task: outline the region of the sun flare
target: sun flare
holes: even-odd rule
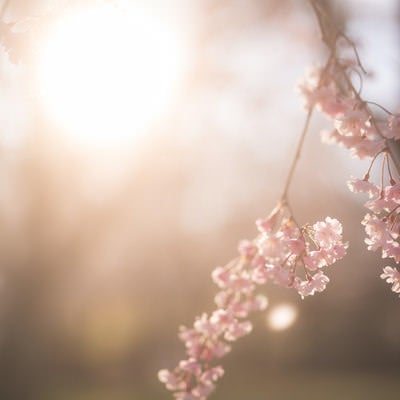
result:
[[[182,36],[164,21],[160,18],[138,8],[124,9],[113,6],[102,6],[91,9],[71,12],[63,16],[49,33],[38,59],[38,79],[42,100],[49,116],[58,127],[87,143],[93,144],[98,143],[125,142],[145,131],[154,120],[166,113],[177,93],[184,70],[185,53]]]

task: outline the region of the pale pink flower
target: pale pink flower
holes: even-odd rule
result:
[[[296,275],[297,265],[306,265],[306,260],[315,258],[319,266],[331,264],[344,255],[347,245],[342,243],[342,227],[338,221],[329,217],[311,226],[307,225],[301,228],[295,223],[287,206],[280,203],[268,219],[268,223],[263,220],[258,225],[261,232],[254,241],[242,242],[239,248],[240,256],[223,267],[217,267],[212,273],[212,278],[220,289],[214,299],[218,308],[209,314],[204,313],[195,319],[192,328],[180,327],[179,338],[184,342],[187,356],[172,372],[165,370],[159,371],[159,379],[171,390],[175,392],[174,397],[178,400],[205,400],[213,390],[216,382],[223,374],[222,367],[212,365],[232,349],[229,344],[252,331],[252,323],[246,319],[251,312],[266,309],[267,301],[264,296],[255,294],[256,285],[264,284],[270,280],[274,283],[287,288],[295,286],[301,296],[311,295],[324,289],[329,279],[319,271],[314,275],[306,272],[307,280],[303,281]],[[320,248],[317,252],[309,250],[316,242]],[[297,268],[301,272],[304,268]]]
[[[389,267],[391,266],[386,266],[383,270],[384,272],[380,275],[381,279],[385,279],[387,283],[392,284],[391,290],[396,293],[400,293],[400,272],[395,268]]]
[[[258,295],[256,296],[250,297],[248,301],[248,306],[251,311],[261,311],[266,309],[268,305],[268,301],[266,297],[262,295]]]
[[[192,391],[192,395],[194,395],[196,399],[202,400],[205,399],[211,394],[215,387],[215,385],[211,383],[206,384],[202,383],[201,383],[195,387]]]
[[[323,252],[319,250],[314,250],[316,251],[310,251],[307,255],[303,257],[303,260],[307,269],[310,271],[314,271],[320,268],[327,266],[327,263],[325,259],[324,254]]]
[[[342,243],[344,242],[339,242],[330,247],[325,249],[321,249],[321,257],[323,257],[328,265],[335,263],[338,260],[342,259],[346,254],[347,249],[349,245],[348,242]]]
[[[368,157],[372,157],[383,150],[385,146],[385,141],[381,138],[379,138],[372,140],[364,136],[348,136],[342,135],[336,130],[328,132],[326,131],[321,131],[321,138],[322,142],[329,144],[337,144],[342,147],[349,149],[351,152],[352,157],[363,159]]]
[[[211,360],[215,358],[221,358],[223,357],[231,351],[231,346],[227,344],[221,340],[219,340],[212,342],[208,343],[207,349],[210,353],[208,355],[203,357],[203,359],[207,360]]]
[[[212,324],[208,317],[206,313],[203,313],[201,317],[197,317],[194,323],[194,327],[196,331],[206,336],[211,336],[215,334],[216,333],[216,329],[214,324]]]
[[[288,240],[288,244],[290,252],[296,255],[301,255],[305,250],[305,243],[303,239],[299,238],[295,239],[290,239]]]
[[[375,184],[366,179],[360,179],[354,178],[352,177],[348,182],[347,180],[347,184],[350,190],[351,191],[355,193],[367,193],[369,196],[371,198],[379,195],[379,187]]]
[[[366,123],[369,118],[368,114],[362,110],[350,110],[342,116],[340,116],[336,119],[334,123],[335,127],[340,134],[344,136],[354,136],[359,137],[363,136],[366,127]]]
[[[316,108],[327,116],[333,119],[338,117],[346,113],[350,109],[352,105],[348,104],[348,102],[341,96],[337,92],[335,88],[331,87],[324,86],[318,89],[314,94],[313,98],[316,104]]]
[[[398,204],[394,201],[386,197],[377,197],[379,198],[372,199],[370,200],[365,203],[365,207],[372,211],[376,214],[379,214],[383,212],[389,212],[396,208]]]
[[[295,281],[295,287],[303,299],[305,296],[314,295],[315,292],[321,292],[325,290],[326,286],[330,279],[325,275],[324,275],[322,271],[319,271],[308,280],[303,280],[303,281],[298,278]]]
[[[321,131],[321,138],[322,142],[329,144],[337,144],[343,147],[350,149],[354,148],[362,139],[362,138],[350,136],[344,136],[340,134],[337,130],[332,130],[334,131]]]
[[[368,236],[365,240],[365,242],[368,246],[368,250],[376,251],[378,248],[387,246],[385,244],[392,242],[396,237],[394,232],[391,232],[386,223],[380,219],[376,215],[370,214],[366,214],[362,222],[365,227],[365,230]]]
[[[306,109],[313,107],[318,97],[316,93],[318,89],[318,86],[322,70],[321,66],[315,66],[307,71],[306,78],[297,85],[297,88],[301,95],[304,101],[304,105]]]
[[[256,221],[256,225],[258,229],[261,233],[271,233],[275,228],[277,223],[281,217],[282,213],[282,208],[280,204],[277,205],[267,218],[261,219],[257,219]]]
[[[229,286],[233,291],[251,292],[255,289],[253,282],[250,275],[248,271],[242,271],[239,273],[235,274],[231,274],[229,284]]]
[[[252,325],[250,321],[238,322],[238,320],[233,320],[231,324],[228,326],[224,336],[225,340],[230,341],[235,341],[241,337],[248,334],[252,331]]]
[[[390,139],[399,140],[400,138],[400,114],[396,114],[394,115],[390,115],[388,118],[388,128],[385,132],[385,136]]]
[[[259,249],[260,254],[265,257],[272,258],[280,258],[285,250],[285,243],[280,236],[270,236],[264,234],[259,238],[257,245]]]
[[[288,287],[286,288],[292,287],[295,278],[295,274],[293,270],[281,267],[282,266],[276,266],[272,269],[269,269],[269,275],[271,280],[276,284],[283,287]]]
[[[193,346],[195,346],[199,344],[199,336],[200,338],[199,332],[194,329],[190,329],[184,326],[180,326],[178,336],[182,342],[183,341],[188,347]]]
[[[396,241],[391,241],[387,243],[382,247],[382,258],[392,258],[394,259],[396,263],[400,263],[400,244]]]
[[[174,394],[174,398],[177,400],[199,400],[199,397],[194,395],[194,394],[186,392],[177,392],[175,393]]]
[[[201,375],[200,380],[204,383],[206,384],[215,382],[224,375],[224,369],[220,366],[215,366],[215,367],[208,369]]]
[[[238,248],[239,254],[249,259],[253,258],[256,254],[257,252],[257,248],[251,241],[247,240],[243,240],[239,242]]]
[[[210,322],[215,325],[222,328],[221,330],[222,330],[228,325],[232,323],[233,319],[233,315],[226,310],[224,309],[218,309],[213,312],[211,317],[210,318]]]
[[[239,301],[231,302],[228,307],[230,313],[236,318],[247,318],[250,312],[255,310],[251,309],[251,304],[250,300],[244,300],[241,298],[237,300]]]
[[[364,129],[364,137],[370,141],[375,141],[382,140],[381,134],[382,130],[385,126],[384,124],[378,121],[376,121],[372,124],[370,120],[368,120],[365,125],[367,126]]]
[[[334,130],[330,132],[321,132],[322,141],[331,144],[335,143],[350,150],[352,156],[360,159],[373,158],[365,178],[361,180],[353,178],[347,183],[350,190],[356,193],[367,193],[370,200],[364,204],[371,212],[362,220],[367,236],[365,240],[369,250],[381,249],[383,258],[391,257],[400,264],[400,183],[395,182],[391,170],[393,163],[392,156],[387,150],[390,144],[387,140],[400,140],[400,113],[389,115],[386,121],[379,120],[371,113],[368,102],[364,102],[351,84],[350,72],[359,67],[359,60],[354,58],[343,63],[343,57],[335,58],[335,62],[328,62],[322,73],[314,74],[318,79],[307,77],[301,88],[309,107],[314,106],[330,118],[334,119]],[[319,276],[320,271],[313,276],[308,276],[310,272],[316,271],[320,268],[331,264],[345,255],[348,244],[341,241],[341,231],[335,231],[334,227],[326,227],[322,221],[313,226],[316,245],[311,252],[306,245],[306,254],[296,259],[295,266],[303,263],[308,271],[307,282],[296,276],[295,286],[303,296],[314,292],[313,278]],[[381,161],[381,187],[369,181],[369,175],[378,155],[385,151],[385,155]],[[382,276],[392,283],[395,291],[399,290],[397,270],[386,267]],[[286,259],[286,265],[294,267],[289,254]],[[342,44],[338,41],[335,50],[340,51]],[[382,187],[386,181],[390,182],[390,186]],[[291,248],[293,254],[299,254]],[[325,282],[322,275],[321,282]]]
[[[214,300],[215,304],[220,308],[226,308],[228,304],[228,301],[235,295],[228,291],[220,291],[215,295]]]
[[[230,281],[231,272],[223,267],[216,267],[212,272],[211,277],[212,275],[212,279],[216,285],[217,284],[220,288],[225,288],[229,285]]]
[[[362,160],[369,157],[373,157],[384,149],[386,145],[384,139],[380,138],[375,140],[371,140],[366,137],[362,137],[354,146],[350,147],[351,153],[352,156],[358,158]]]
[[[265,266],[265,258],[260,254],[256,254],[251,261],[251,265],[254,267],[261,267]]]
[[[331,247],[335,243],[341,241],[342,235],[342,231],[343,231],[341,223],[336,219],[330,217],[326,217],[324,221],[319,221],[313,225],[314,232],[314,238],[318,243],[322,247]]]
[[[186,382],[179,376],[171,372],[166,369],[163,369],[158,372],[158,379],[165,384],[168,390],[185,390],[187,386]]]
[[[384,193],[387,200],[392,201],[398,204],[400,204],[400,183],[396,183],[393,185],[385,187]]]
[[[279,230],[276,234],[276,237],[282,241],[284,241],[288,246],[288,241],[295,239],[300,239],[301,241],[299,228],[290,219],[282,221],[283,222]]]
[[[267,282],[268,278],[268,273],[267,269],[264,265],[256,268],[252,271],[252,281],[256,283],[257,284],[263,284]]]
[[[245,299],[236,299],[229,304],[228,309],[231,314],[236,318],[247,318],[250,312],[263,310],[268,306],[268,302],[265,296],[261,295],[253,296],[255,295],[247,295]]]

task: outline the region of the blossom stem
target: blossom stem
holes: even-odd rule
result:
[[[357,63],[357,64],[365,75],[366,71],[362,64],[356,47],[354,43],[342,30],[338,29],[336,25],[332,20],[332,19],[316,0],[309,0],[318,21],[319,28],[321,33],[323,42],[327,45],[333,55],[335,54],[336,41],[340,37],[347,41],[349,45],[353,48]],[[346,72],[343,70],[343,76],[350,89],[363,106],[365,111],[371,116],[371,122],[376,131],[381,137],[385,139],[387,150],[399,176],[400,174],[400,156],[398,146],[392,141],[385,138],[375,120],[368,104],[378,105],[375,102],[365,101],[361,98],[359,91],[357,91]],[[393,114],[381,106],[379,107],[390,114]],[[331,39],[335,37],[335,41]]]
[[[390,164],[390,157],[388,157],[386,158],[388,173],[389,173],[390,181],[390,185],[392,185],[392,187],[395,183],[395,181],[392,174]]]
[[[295,170],[298,162],[300,158],[305,139],[309,126],[314,107],[312,105],[308,111],[307,115],[300,137],[297,147],[297,149],[288,173],[285,184],[282,196],[281,197],[281,201],[287,203],[288,193],[289,188],[292,181]]]
[[[381,196],[383,199],[384,193],[384,186],[385,188],[384,182],[384,178],[385,172],[384,174],[385,169],[385,165],[387,157],[387,153],[385,151],[384,156],[382,161],[381,170]]]
[[[372,159],[368,169],[364,176],[363,180],[369,180],[371,170],[377,158],[382,152],[386,151],[386,149],[385,149],[381,151],[376,153]]]
[[[388,109],[377,103],[372,101],[364,101],[365,103],[370,104],[376,106],[382,110],[389,115],[394,115],[393,113],[388,110]]]
[[[2,21],[9,5],[11,1],[12,0],[5,0],[2,5],[0,9],[0,20]]]

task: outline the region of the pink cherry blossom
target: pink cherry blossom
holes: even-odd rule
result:
[[[363,180],[355,178],[352,177],[347,183],[348,186],[350,190],[354,193],[367,193],[370,198],[374,197],[379,195],[379,187],[375,184],[364,178]]]
[[[235,318],[227,327],[226,331],[224,335],[225,340],[230,341],[235,341],[241,337],[251,332],[252,330],[252,325],[250,321],[239,322]]]
[[[368,236],[365,240],[369,250],[376,251],[378,248],[387,246],[385,244],[392,242],[395,238],[395,233],[390,230],[386,222],[381,219],[377,216],[373,214],[366,214],[366,215],[361,223],[365,226],[365,230]]]
[[[338,220],[328,217],[312,225],[298,226],[293,217],[287,203],[279,203],[267,219],[259,219],[256,223],[259,233],[253,240],[240,243],[238,250],[239,256],[224,266],[217,266],[211,275],[219,290],[214,299],[217,308],[209,314],[205,313],[195,319],[192,328],[180,327],[179,337],[184,343],[188,357],[179,363],[173,371],[163,370],[159,371],[159,380],[165,384],[168,389],[173,391],[176,399],[191,399],[205,400],[215,388],[215,383],[223,374],[223,368],[213,364],[231,350],[231,343],[252,332],[252,323],[246,319],[251,312],[263,310],[267,307],[267,300],[263,295],[255,293],[257,286],[270,282],[283,287],[296,290],[302,298],[324,290],[329,280],[325,274],[315,270],[332,264],[345,255],[347,245],[342,238],[342,226]],[[316,267],[309,261],[314,260]]]
[[[224,375],[224,371],[222,367],[220,366],[216,366],[205,371],[201,376],[201,381],[205,383],[206,384],[215,382]]]
[[[381,196],[383,197],[379,197],[370,200],[365,203],[365,207],[372,211],[376,214],[379,214],[383,212],[389,212],[396,208],[397,206],[396,202],[390,199],[386,196]]]
[[[187,385],[185,381],[183,381],[179,375],[172,373],[169,371],[165,369],[158,371],[158,377],[161,382],[165,383],[168,390],[185,390]]]
[[[251,259],[255,256],[257,252],[257,248],[251,241],[247,240],[241,240],[238,246],[238,250],[239,254],[247,258]]]
[[[312,295],[316,292],[321,292],[325,290],[326,286],[329,281],[329,279],[321,270],[307,280],[303,280],[296,278],[295,282],[295,286],[298,292],[301,296],[303,298],[306,296]]]
[[[333,87],[322,86],[315,92],[313,97],[316,105],[317,109],[329,117],[334,119],[346,113],[351,107],[351,106],[341,95],[337,93],[336,89]]]
[[[385,196],[388,201],[391,201],[397,204],[400,204],[400,183],[396,183],[394,184],[386,187],[385,190]]]
[[[388,117],[388,129],[385,130],[385,136],[389,139],[399,140],[400,138],[400,114],[393,114]]]
[[[347,110],[347,112],[341,116],[336,119],[334,123],[335,127],[340,134],[344,136],[349,136],[362,137],[365,132],[366,127],[366,123],[368,119],[368,115],[365,111],[361,110]]]
[[[174,393],[174,398],[177,400],[199,400],[199,397],[191,393],[185,392],[178,392]]]
[[[387,283],[392,284],[391,290],[396,293],[400,293],[400,272],[395,268],[388,266],[386,266],[383,270],[384,272],[379,276],[383,279],[386,280]]]
[[[333,121],[334,130],[321,132],[322,141],[329,144],[336,144],[350,150],[352,156],[361,159],[371,158],[371,163],[363,179],[351,178],[347,184],[350,190],[355,193],[368,193],[369,199],[364,205],[369,211],[362,221],[367,235],[365,241],[370,251],[382,250],[382,258],[392,258],[396,263],[400,263],[400,184],[399,179],[400,169],[392,158],[391,148],[394,141],[400,140],[400,113],[394,114],[381,107],[388,115],[387,119],[376,118],[370,109],[369,102],[363,100],[360,91],[352,85],[351,74],[357,69],[361,79],[364,72],[354,46],[350,46],[354,51],[354,57],[348,62],[343,62],[342,49],[348,53],[349,39],[335,42],[334,57],[329,59],[324,68],[314,69],[312,75],[308,74],[300,89],[309,107],[313,106]],[[324,248],[311,251],[303,258],[306,268],[310,271],[316,271],[335,260],[341,258],[346,250],[343,246],[336,244],[329,249]],[[295,284],[303,294],[309,286],[306,281],[296,278]],[[379,178],[378,182],[370,181],[371,171],[380,162],[376,167]],[[321,231],[316,233],[316,239],[323,240],[326,230],[322,222]],[[343,47],[343,41],[348,44]],[[387,278],[392,279],[393,274]]]
[[[342,226],[338,220],[328,217],[326,217],[325,221],[316,222],[313,227],[315,232],[314,234],[314,238],[318,243],[321,247],[328,248],[333,244],[339,242],[341,239],[343,230]]]
[[[327,265],[327,263],[324,257],[324,254],[319,250],[315,250],[317,251],[312,251],[308,253],[308,255],[303,258],[306,268],[310,271],[314,271]]]

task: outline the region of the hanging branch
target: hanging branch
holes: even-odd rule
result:
[[[362,98],[362,81],[365,70],[361,63],[357,49],[353,41],[340,30],[336,26],[321,7],[319,2],[315,0],[309,0],[317,18],[323,40],[335,57],[332,61],[328,78],[324,80],[322,85],[315,86],[309,78],[303,85],[303,94],[307,101],[333,121],[334,128],[332,132],[323,135],[323,140],[329,143],[335,143],[350,149],[352,156],[360,159],[371,158],[370,166],[362,179],[352,178],[348,183],[350,190],[356,193],[360,192],[368,194],[369,200],[364,204],[368,211],[362,221],[367,235],[365,242],[370,250],[375,251],[381,249],[383,258],[391,258],[396,264],[400,264],[400,153],[399,149],[400,131],[400,114],[392,113],[384,107],[375,102],[367,101]],[[380,277],[392,285],[392,291],[400,294],[400,273],[397,269],[386,265]],[[371,180],[371,172],[380,158],[380,178],[377,183]],[[351,47],[353,55],[353,60],[347,60],[340,58],[340,53],[344,50],[346,45]],[[386,113],[386,119],[377,119],[371,109],[371,105],[376,106]],[[356,89],[351,79],[351,74],[356,71],[361,80],[360,90]],[[392,172],[391,165],[393,164],[396,174]],[[330,37],[336,37],[335,41],[326,38]],[[327,32],[332,32],[329,37]]]
[[[308,224],[300,226],[294,216],[288,200],[288,195],[309,127],[316,100],[312,98],[294,157],[291,163],[280,201],[267,218],[256,220],[259,233],[253,240],[240,242],[238,249],[238,256],[224,266],[216,268],[212,273],[212,279],[220,290],[215,297],[216,309],[209,315],[205,313],[195,319],[193,327],[180,327],[179,338],[185,343],[186,357],[172,370],[162,369],[158,374],[159,380],[165,384],[167,389],[172,391],[176,400],[204,400],[214,391],[216,381],[225,373],[218,360],[229,352],[234,341],[251,332],[253,324],[247,319],[251,312],[262,310],[266,307],[267,302],[264,296],[255,294],[256,286],[263,286],[268,282],[296,290],[302,298],[324,291],[329,281],[323,269],[345,256],[348,245],[342,238],[342,226],[338,220],[329,217],[312,225]],[[329,77],[331,65],[334,60],[334,46],[332,51],[316,83],[316,89],[320,89]]]

